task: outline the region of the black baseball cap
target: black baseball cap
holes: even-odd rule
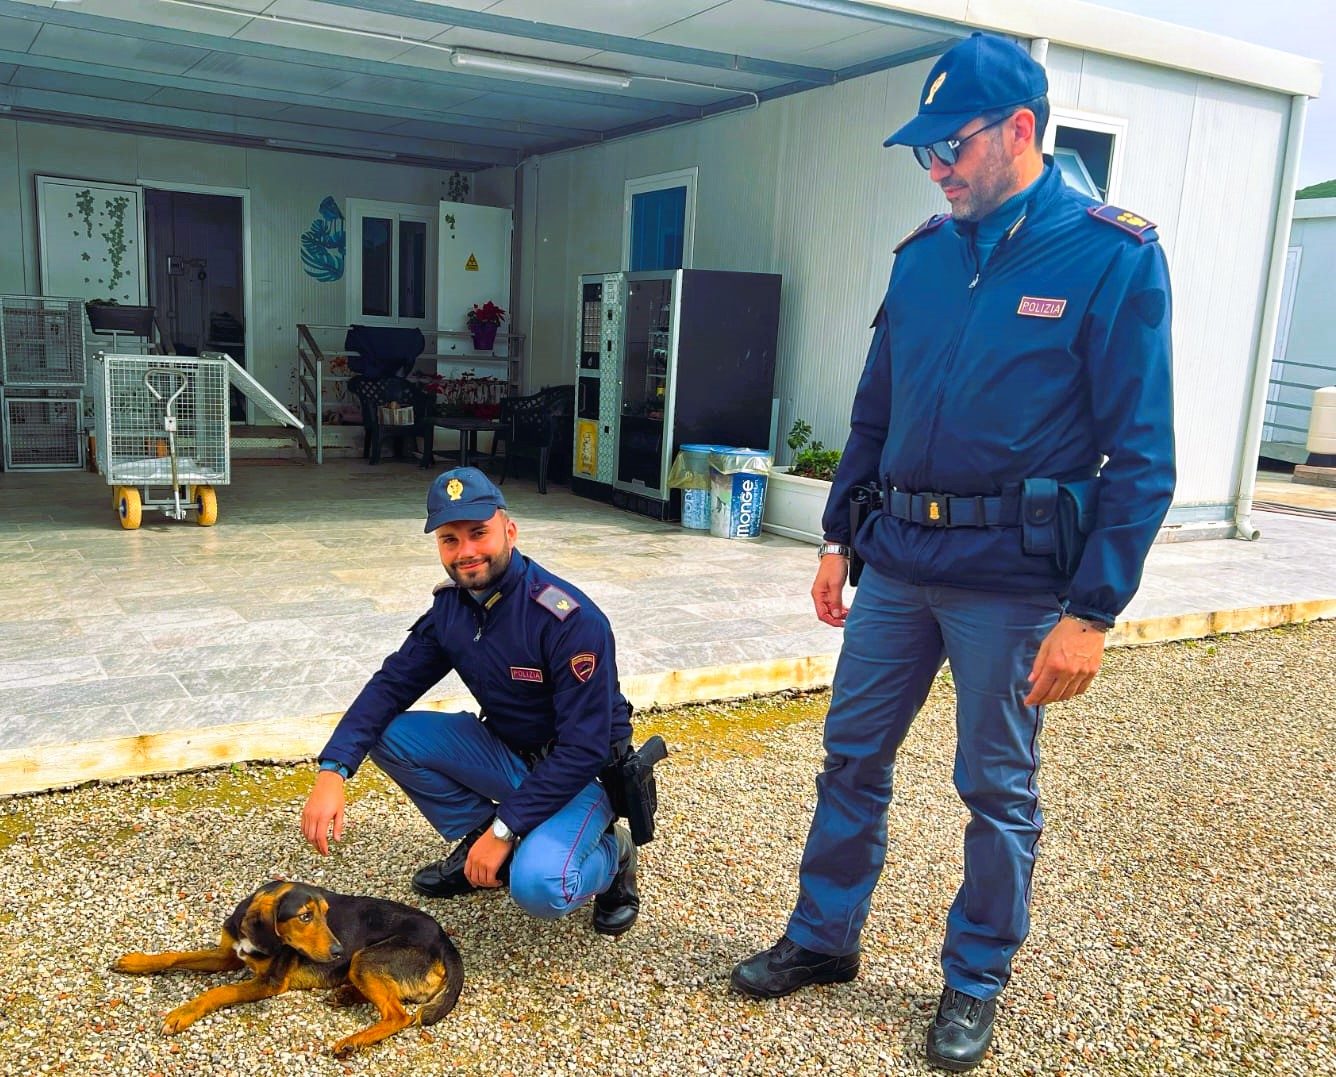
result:
[[[481,521],[490,519],[498,509],[506,509],[506,503],[501,491],[478,468],[464,467],[445,471],[434,480],[429,490],[427,500],[428,512],[424,533],[433,532],[443,524],[458,521]]]
[[[917,114],[885,140],[883,145],[925,146],[951,137],[968,121],[988,111],[1022,105],[1046,94],[1049,88],[1046,72],[1023,48],[1005,37],[976,32],[944,53],[933,66],[925,81]]]

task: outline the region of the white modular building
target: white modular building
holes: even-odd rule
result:
[[[1332,312],[1331,285],[1336,276],[1336,198],[1300,198],[1295,204],[1279,310],[1262,445],[1262,456],[1286,463],[1302,463],[1309,457],[1307,448],[1314,390],[1336,386],[1336,319]]]
[[[1166,530],[1179,535],[1251,535],[1250,495],[1263,429],[1306,102],[1320,91],[1320,64],[1262,47],[1068,0],[654,0],[600,6],[572,0],[501,0],[493,5],[392,0],[313,0],[296,7],[239,0],[62,4],[0,0],[0,229],[17,240],[0,250],[0,293],[53,294],[43,274],[56,258],[61,208],[38,195],[69,179],[142,209],[121,255],[144,276],[139,300],[172,307],[177,334],[197,321],[202,340],[226,313],[255,375],[282,400],[295,395],[297,324],[458,326],[461,304],[437,285],[463,253],[452,202],[508,208],[513,232],[505,278],[511,330],[525,337],[521,381],[527,389],[575,380],[579,276],[634,267],[636,229],[656,228],[682,266],[782,275],[772,446],[784,460],[783,432],[801,417],[827,445],[840,443],[895,242],[944,203],[908,152],[880,144],[913,110],[934,57],[976,29],[1015,37],[1048,69],[1053,113],[1046,142],[1071,183],[1155,222],[1172,268],[1179,484]],[[163,237],[214,229],[217,258],[199,271]],[[336,261],[322,251],[336,230],[346,240]],[[80,229],[78,203],[69,208],[70,241]],[[94,272],[84,298],[108,289]]]

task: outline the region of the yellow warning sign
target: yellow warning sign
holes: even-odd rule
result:
[[[479,265],[475,254],[471,253],[468,258],[465,267],[466,271],[470,271],[475,272],[479,271]]]

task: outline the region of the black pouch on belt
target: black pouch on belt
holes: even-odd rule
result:
[[[626,819],[635,845],[643,845],[652,840],[654,833],[654,816],[657,809],[657,788],[653,770],[654,765],[667,756],[667,747],[661,736],[651,736],[639,749],[633,748],[628,741],[599,775],[615,816]]]
[[[1025,554],[1039,556],[1055,556],[1057,549],[1057,518],[1058,484],[1054,478],[1029,478],[1022,483],[1020,508],[1021,512],[1022,546]]]
[[[848,583],[855,588],[858,584],[864,564],[856,549],[855,543],[860,530],[869,515],[882,508],[883,496],[880,486],[875,484],[860,484],[853,487],[849,500],[850,522],[850,549]]]
[[[1059,485],[1056,509],[1056,547],[1054,553],[1055,566],[1068,578],[1075,574],[1084,550],[1086,537],[1094,527],[1099,487],[1098,476]]]

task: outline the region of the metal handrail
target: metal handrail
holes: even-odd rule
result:
[[[307,439],[303,430],[299,437],[308,456],[317,464],[323,464],[323,414],[321,404],[323,397],[323,373],[325,356],[309,330],[313,327],[298,322],[298,404],[299,416],[308,427],[314,431],[314,447]],[[303,341],[309,350],[303,349]]]

